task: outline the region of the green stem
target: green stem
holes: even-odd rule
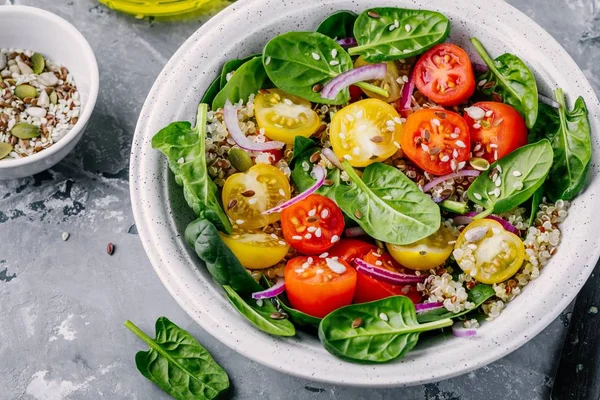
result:
[[[468,205],[465,203],[449,200],[445,200],[440,203],[439,204],[440,208],[446,211],[461,215],[467,213],[469,209]]]
[[[489,208],[478,214],[473,217],[473,220],[477,220],[485,218],[493,213],[493,208]]]
[[[161,349],[157,348],[155,341],[147,335],[134,324],[131,321],[127,320],[124,325],[138,337],[152,348],[160,352]]]
[[[363,89],[379,95],[384,97],[388,97],[389,95],[388,91],[375,85],[365,82],[360,82],[355,85]]]
[[[418,325],[419,331],[418,329],[419,332],[432,330],[439,329],[453,325],[454,321],[450,318],[440,320],[431,322]]]
[[[497,72],[495,67],[494,62],[478,39],[474,37],[473,36],[470,40],[475,49],[479,55],[491,71]]]

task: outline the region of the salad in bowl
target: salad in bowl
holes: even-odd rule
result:
[[[186,227],[185,237],[215,281],[221,285],[231,305],[256,328],[275,336],[294,336],[298,328],[315,334],[329,353],[351,362],[382,363],[401,358],[417,344],[420,333],[448,329],[461,338],[475,335],[480,324],[493,324],[507,303],[523,292],[558,250],[561,237],[560,224],[567,216],[569,204],[584,187],[592,155],[591,132],[586,105],[581,97],[570,107],[561,88],[551,98],[541,95],[530,67],[515,54],[490,55],[476,37],[469,42],[480,58],[469,57],[469,50],[447,41],[451,28],[450,19],[438,12],[387,7],[366,9],[358,15],[349,11],[336,11],[310,32],[287,32],[270,39],[261,53],[227,61],[202,98],[195,122],[173,122],[153,136],[152,147],[163,153],[197,219]]]

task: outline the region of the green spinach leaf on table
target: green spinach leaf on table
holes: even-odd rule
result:
[[[453,321],[449,318],[422,324],[418,323],[414,305],[411,300],[403,296],[394,296],[373,302],[350,305],[336,310],[327,315],[321,322],[319,328],[319,337],[324,347],[331,353],[339,357],[350,361],[368,363],[381,363],[390,361],[403,356],[415,346],[421,332],[443,328],[452,325]]]
[[[492,213],[504,213],[513,209],[529,199],[544,182],[549,172],[553,162],[553,151],[549,141],[545,139],[538,142],[524,146],[516,150],[492,164],[488,173],[481,174],[468,189],[468,196],[470,200],[482,206],[486,209],[480,216],[486,216]],[[499,175],[500,183],[499,187],[492,178]]]
[[[255,94],[264,86],[267,81],[267,76],[262,61],[260,57],[255,57],[245,63],[238,68],[218,94],[213,101],[211,109],[216,110],[223,107],[228,99],[232,104],[242,100],[243,102],[247,101],[250,95]]]
[[[269,334],[279,336],[295,336],[295,327],[288,319],[278,319],[280,314],[273,304],[267,300],[262,300],[262,305],[258,306],[257,301],[248,296],[242,296],[236,292],[233,288],[227,285],[223,285],[228,299],[235,308],[250,322],[259,329]]]
[[[292,171],[291,176],[292,180],[300,192],[303,192],[316,183],[316,181],[311,175],[315,164],[309,160],[313,154],[322,150],[313,141],[304,137],[296,136],[294,146],[294,154],[290,164]],[[340,173],[339,168],[327,169],[326,184],[320,187],[315,193],[328,197],[335,201],[335,191],[340,181]]]
[[[477,79],[480,81],[485,79],[487,83],[481,87],[484,94],[491,96],[493,100],[503,102],[512,106],[522,115],[526,123],[527,127],[531,129],[535,124],[538,114],[538,93],[537,84],[531,71],[525,63],[518,57],[510,53],[506,53],[493,60],[486,51],[477,38],[471,38],[471,41],[477,52],[488,67],[489,71]]]
[[[229,219],[223,210],[217,186],[209,177],[206,162],[205,143],[207,108],[207,104],[199,104],[196,125],[192,128],[190,122],[174,122],[161,130],[152,138],[152,147],[162,152],[167,157],[169,166],[175,176],[176,182],[183,187],[184,197],[197,216],[209,220],[220,230],[230,234],[232,229]]]
[[[434,233],[438,230],[441,220],[440,209],[432,200],[419,189],[417,185],[396,168],[380,163],[373,163],[364,169],[362,180],[346,160],[342,163],[350,179],[350,185],[339,185],[335,192],[336,201],[341,210],[356,222],[370,236],[383,242],[402,245],[413,243]]]
[[[335,40],[344,38],[353,37],[353,32],[354,24],[358,16],[356,13],[346,10],[341,10],[333,13],[320,23],[316,30],[316,32],[323,34]]]
[[[489,285],[479,283],[472,288],[468,293],[468,301],[475,304],[474,308],[457,313],[452,312],[443,307],[441,308],[428,311],[417,314],[417,319],[419,323],[426,323],[448,318],[455,318],[460,317],[474,311],[486,301],[495,295],[495,290]]]
[[[374,63],[407,58],[419,55],[435,45],[443,42],[448,36],[450,32],[450,22],[447,17],[440,13],[432,11],[395,8],[372,8],[361,13],[355,23],[353,33],[359,45],[348,50],[351,55],[361,55],[367,62]]]
[[[537,123],[530,135],[537,138],[545,137],[550,141],[554,154],[554,159],[546,187],[546,192],[552,201],[563,200],[571,200],[577,196],[584,187],[591,161],[592,152],[591,135],[591,129],[588,117],[588,111],[584,100],[580,96],[575,102],[573,110],[568,109],[562,89],[556,89],[555,94],[556,100],[560,106],[558,110],[544,104],[540,106],[540,123]]]
[[[226,373],[203,346],[189,333],[176,325],[163,316],[156,321],[156,338],[152,339],[128,320],[124,325],[151,348],[147,351],[141,351],[137,353],[135,359],[138,370],[148,379],[153,382],[172,397],[179,400],[206,400],[215,399],[229,388],[229,379]]]

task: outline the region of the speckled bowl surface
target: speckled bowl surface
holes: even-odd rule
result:
[[[157,79],[141,112],[133,144],[130,175],[132,203],[140,237],[157,274],[181,306],[205,329],[224,343],[244,355],[274,369],[311,380],[350,385],[380,387],[418,384],[449,378],[488,364],[516,349],[544,329],[574,298],[592,271],[600,254],[600,239],[596,231],[600,223],[600,213],[593,212],[595,199],[600,195],[597,158],[600,149],[599,102],[584,75],[563,48],[547,33],[526,16],[502,0],[431,0],[426,2],[406,0],[327,0],[317,1],[295,0],[241,0],[205,24],[179,49]],[[211,278],[191,249],[184,243],[183,234],[186,224],[193,220],[162,154],[151,149],[151,138],[161,128],[173,121],[194,119],[197,105],[204,91],[216,76],[225,60],[260,52],[268,39],[282,32],[293,30],[314,30],[320,20],[335,10],[348,9],[359,12],[373,6],[391,6],[432,9],[442,12],[452,20],[451,41],[460,44],[474,54],[468,40],[470,36],[477,36],[494,57],[506,51],[522,56],[535,73],[542,93],[549,94],[557,86],[564,88],[571,103],[579,95],[583,95],[589,108],[593,134],[594,157],[588,186],[573,204],[566,222],[562,226],[564,236],[559,250],[537,280],[531,282],[495,321],[483,324],[477,337],[466,340],[445,335],[423,337],[416,348],[400,360],[384,365],[363,365],[347,363],[332,356],[323,349],[316,337],[302,333],[293,338],[278,338],[267,335],[254,328],[229,305],[220,288]]]

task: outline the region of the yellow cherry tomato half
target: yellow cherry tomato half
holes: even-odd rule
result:
[[[516,235],[505,230],[500,223],[489,219],[480,219],[472,222],[462,231],[457,240],[453,254],[460,268],[466,273],[474,277],[477,281],[487,284],[491,284],[503,282],[515,275],[523,263],[525,255],[525,248],[521,239]]]
[[[226,235],[220,232],[219,234],[226,245],[234,254],[245,268],[252,269],[262,269],[270,267],[281,261],[287,254],[290,246],[281,238],[259,231],[235,231],[230,235]]]
[[[268,89],[260,92],[255,99],[255,115],[259,128],[264,129],[265,136],[272,140],[285,142],[287,144],[293,144],[296,136],[310,137],[314,133],[315,133],[321,124],[318,114],[312,110],[312,106],[310,102],[298,97],[284,92],[278,89]]]
[[[404,267],[415,270],[424,271],[437,267],[444,263],[452,253],[454,247],[453,244],[456,238],[450,230],[443,225],[437,232],[430,236],[409,245],[402,245],[386,244],[388,251],[393,258]]]
[[[368,82],[385,90],[388,92],[388,98],[369,91],[362,89],[365,94],[369,97],[379,99],[389,103],[396,101],[401,97],[404,84],[403,79],[404,76],[408,76],[412,63],[408,63],[402,64],[398,61],[386,61],[387,69],[386,75],[383,80],[373,80]],[[370,64],[361,57],[358,57],[353,65],[356,68]]]
[[[267,164],[257,164],[244,173],[237,173],[229,177],[224,184],[222,192],[222,200],[226,213],[232,221],[242,229],[257,229],[278,221],[281,213],[263,215],[262,212],[272,208],[284,201],[289,200],[291,196],[291,190],[289,182],[285,174],[275,167]]]
[[[330,139],[334,152],[341,160],[346,159],[353,167],[365,167],[375,162],[382,162],[392,156],[397,150],[401,140],[402,128],[399,115],[391,105],[381,100],[375,99],[365,99],[346,106],[335,114],[330,125]]]

